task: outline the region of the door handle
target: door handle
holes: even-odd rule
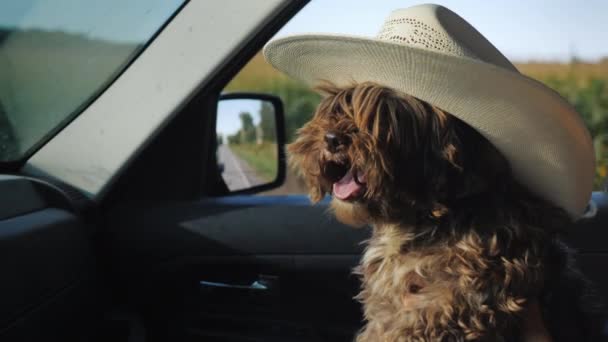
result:
[[[267,284],[265,284],[258,280],[257,280],[248,285],[234,284],[218,282],[204,281],[199,282],[200,286],[204,288],[221,288],[232,289],[245,290],[262,291],[266,291],[270,289],[270,286]]]

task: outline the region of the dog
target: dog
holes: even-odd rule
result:
[[[372,232],[360,264],[355,271],[363,285],[357,298],[363,305],[365,325],[356,338],[357,342],[380,341],[519,341],[525,338],[531,307],[540,309],[540,317],[553,341],[600,341],[605,316],[590,283],[576,267],[573,251],[561,241],[560,235],[572,222],[564,210],[533,194],[514,177],[508,161],[490,142],[474,129],[448,112],[419,99],[385,86],[370,82],[355,83],[340,87],[326,81],[316,88],[324,96],[311,120],[298,130],[296,140],[287,147],[290,164],[306,182],[312,202],[318,202],[328,194],[332,195],[331,208],[338,221],[357,227],[372,225]]]

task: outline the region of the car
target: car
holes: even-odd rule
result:
[[[0,5],[0,11],[15,16],[14,28],[0,30],[0,266],[0,341],[350,341],[362,324],[361,306],[354,298],[361,286],[351,270],[358,262],[369,230],[346,227],[328,215],[328,200],[311,207],[306,194],[255,195],[281,187],[288,172],[283,151],[286,142],[284,100],[267,93],[224,91],[226,85],[282,26],[309,2],[301,0],[132,1],[82,2],[9,1]],[[607,251],[608,195],[595,191],[586,213],[565,236],[578,253],[582,267],[604,295],[608,294]],[[218,125],[230,102],[252,117],[220,134]],[[56,24],[44,17],[55,12],[68,33],[52,31]],[[77,24],[91,29],[85,36],[68,32]],[[30,28],[37,19],[48,32]],[[110,40],[112,36],[126,32],[132,36]],[[274,122],[264,130],[264,117]],[[31,80],[42,76],[42,83]]]

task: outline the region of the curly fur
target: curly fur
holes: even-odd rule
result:
[[[311,121],[298,131],[298,137],[288,148],[291,164],[300,172],[310,191],[311,200],[315,202],[332,193],[332,183],[324,174],[329,161],[346,165],[365,180],[365,192],[355,201],[332,200],[332,207],[338,219],[353,226],[373,225],[373,233],[357,271],[362,281],[362,291],[357,297],[364,305],[365,324],[356,341],[477,341],[518,340],[526,304],[538,298],[543,308],[555,307],[545,294],[553,291],[564,297],[574,295],[560,290],[554,283],[566,273],[578,275],[569,278],[576,288],[586,287],[584,278],[575,271],[570,252],[558,239],[558,232],[571,223],[564,211],[533,195],[512,177],[508,162],[483,136],[457,118],[426,102],[373,83],[363,83],[341,88],[328,83],[317,87],[325,96]],[[600,330],[592,324],[599,322],[599,312],[590,306],[571,307],[590,319],[585,327],[573,327],[575,336],[582,339]],[[324,137],[327,132],[339,133],[342,143],[338,151],[329,152]],[[543,314],[556,341],[560,326],[551,321],[557,310]]]

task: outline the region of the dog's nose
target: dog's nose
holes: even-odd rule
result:
[[[330,132],[325,135],[325,141],[327,145],[327,149],[331,152],[335,152],[338,148],[343,143],[339,136],[332,132]]]

